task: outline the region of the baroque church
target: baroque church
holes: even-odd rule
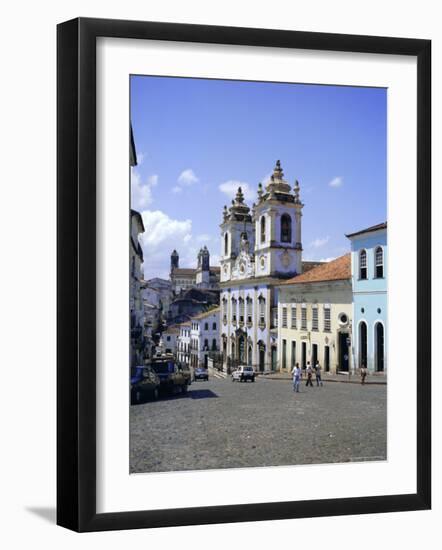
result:
[[[196,287],[200,289],[214,290],[218,290],[219,286],[220,267],[216,266],[210,266],[210,254],[206,245],[199,250],[197,257],[197,268],[179,268],[179,253],[175,250],[171,253],[170,262],[170,280],[172,284],[172,290],[174,295],[178,295],[183,291]]]
[[[300,198],[300,187],[297,180],[292,190],[285,178],[279,159],[266,186],[259,184],[256,203],[251,208],[246,204],[240,186],[230,207],[225,206],[220,227],[222,244],[221,257],[220,303],[221,307],[221,343],[223,354],[223,370],[228,371],[240,364],[247,364],[262,372],[276,370],[277,360],[277,338],[278,286],[283,280],[292,278],[313,267],[320,262],[302,262],[302,248],[301,225],[303,204]]]

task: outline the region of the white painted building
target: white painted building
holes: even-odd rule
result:
[[[189,366],[190,362],[190,356],[191,334],[191,321],[179,324],[180,329],[180,333],[177,342],[177,359],[179,363]]]
[[[220,322],[220,308],[218,307],[193,317],[190,321],[191,325],[190,336],[190,366],[194,368],[201,367],[207,367],[209,354],[217,354],[220,350],[219,330]]]
[[[221,256],[221,331],[223,359],[223,369],[227,371],[238,364],[252,365],[257,370],[263,372],[277,369],[277,322],[278,286],[282,280],[291,278],[302,272],[301,218],[303,205],[299,193],[300,189],[297,180],[292,193],[290,186],[284,178],[283,171],[278,160],[265,190],[259,183],[257,201],[250,210],[245,201],[240,187],[230,209],[224,208],[221,230],[222,247]]]
[[[173,325],[167,328],[162,334],[161,339],[162,346],[165,353],[172,353],[176,358],[177,352],[177,346],[180,333],[180,329],[179,325]]]

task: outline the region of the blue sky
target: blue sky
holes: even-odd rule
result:
[[[170,251],[175,248],[180,252],[180,267],[195,267],[197,250],[206,243],[216,264],[220,249],[219,227],[223,205],[229,203],[238,185],[242,185],[250,206],[255,199],[257,185],[271,174],[276,160],[280,159],[287,181],[292,185],[298,179],[304,204],[303,229],[304,259],[329,259],[349,252],[349,243],[344,234],[386,220],[386,121],[387,93],[386,89],[159,77],[131,76],[131,118],[139,164],[132,171],[132,207],[141,211],[146,231],[141,240],[145,255],[145,278],[168,275]]]

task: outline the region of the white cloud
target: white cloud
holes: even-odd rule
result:
[[[180,254],[180,264],[185,265],[185,252],[189,247],[188,243],[192,241],[192,222],[190,219],[180,220],[173,219],[163,212],[159,210],[152,211],[146,210],[141,213],[145,229],[144,233],[140,235],[140,243],[142,247],[144,256],[144,275],[145,279],[157,276],[167,278],[169,273],[170,265],[170,255],[173,249],[177,249]]]
[[[177,194],[181,193],[182,192],[182,188],[178,186],[174,186],[172,189],[172,193]]]
[[[170,269],[170,254],[175,249],[179,252],[179,267],[190,267],[195,268],[197,263],[197,254],[203,243],[208,245],[211,256],[210,261],[211,265],[219,265],[219,257],[216,253],[220,245],[215,242],[217,238],[207,234],[192,235],[192,221],[188,219],[178,220],[172,218],[162,211],[158,210],[146,210],[141,212],[145,231],[140,237],[140,243],[142,247],[144,256],[144,262],[143,266],[145,279],[156,277],[168,278]]]
[[[318,238],[311,242],[310,245],[310,246],[314,248],[318,248],[323,246],[329,242],[330,238],[331,237],[327,236],[323,238]]]
[[[329,262],[337,258],[333,257],[329,257],[327,258],[322,258],[318,261],[323,262]]]
[[[157,185],[158,184],[159,176],[156,174],[152,174],[154,175],[149,176],[147,180],[149,186],[150,185],[152,187]]]
[[[141,165],[144,161],[145,157],[145,154],[141,152],[137,152],[136,157],[137,155],[137,165]]]
[[[152,191],[152,187],[155,187],[158,183],[158,175],[154,174],[148,177],[146,183],[142,184],[141,176],[138,170],[132,167],[131,174],[131,206],[136,210],[140,211],[144,209],[153,202]]]
[[[192,169],[187,169],[183,171],[182,171],[178,178],[178,184],[185,186],[189,186],[199,182],[199,178],[196,175]]]
[[[256,198],[256,194],[255,192],[248,183],[235,180],[229,180],[222,183],[218,187],[221,192],[225,194],[230,198],[235,198],[238,188],[241,187],[245,198],[245,200],[252,200]]]
[[[342,186],[344,182],[343,183],[343,178],[340,176],[336,176],[338,177],[334,177],[328,184],[330,187],[337,188]]]

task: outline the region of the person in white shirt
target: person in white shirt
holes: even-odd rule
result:
[[[296,364],[292,371],[293,379],[293,391],[295,392],[299,392],[300,381],[301,377],[301,370],[299,366],[299,363],[296,363]]]

